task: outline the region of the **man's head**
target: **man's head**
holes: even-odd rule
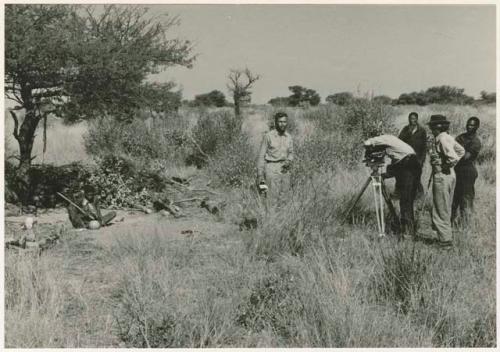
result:
[[[411,112],[408,117],[409,125],[412,126],[416,126],[418,123],[418,114],[415,112]]]
[[[466,130],[468,134],[475,134],[480,125],[480,119],[474,116],[472,117],[471,117],[467,120],[466,129]]]
[[[430,128],[432,133],[435,137],[441,133],[449,130],[450,121],[447,120],[445,116],[441,115],[432,115],[429,124],[428,122],[429,128]]]
[[[284,112],[279,112],[274,115],[274,121],[276,130],[280,133],[284,133],[286,131],[287,125],[287,121],[288,115]]]

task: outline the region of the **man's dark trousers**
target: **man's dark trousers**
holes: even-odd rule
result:
[[[422,171],[421,166],[415,154],[411,154],[394,164],[389,165],[387,171],[390,176],[395,176],[400,192],[400,214],[401,230],[404,234],[406,232],[415,235],[417,225],[414,216],[414,203]]]
[[[478,175],[476,168],[472,165],[468,165],[459,168],[455,168],[456,178],[456,185],[455,187],[452,205],[452,221],[457,217],[457,211],[459,208],[461,216],[466,218],[468,216],[466,212],[470,212],[473,208],[473,204],[475,196],[475,190],[474,185]]]

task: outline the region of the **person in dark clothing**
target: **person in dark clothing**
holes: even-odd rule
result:
[[[459,135],[455,140],[465,148],[465,155],[460,160],[455,167],[456,179],[456,184],[453,198],[451,219],[453,223],[457,217],[457,211],[460,210],[460,214],[463,219],[468,220],[470,213],[473,209],[473,203],[475,196],[475,192],[474,185],[477,178],[478,174],[475,164],[478,155],[481,149],[481,143],[476,133],[481,121],[476,117],[472,117],[467,120],[466,128],[466,132]]]
[[[99,197],[95,195],[92,188],[86,187],[85,189],[75,193],[73,196],[74,202],[80,209],[77,209],[74,205],[70,204],[68,205],[67,209],[70,221],[74,228],[85,228],[89,226],[90,221],[95,220],[99,222],[100,226],[104,226],[109,225],[112,220],[116,217],[116,212],[112,211],[103,215],[101,212],[99,202]],[[93,201],[88,201],[87,197],[91,199]],[[83,215],[81,208],[85,213]]]
[[[385,134],[379,135],[375,135],[364,142],[365,147],[385,147],[386,155],[391,159],[392,163],[387,165],[386,172],[382,175],[384,179],[395,177],[401,193],[400,198],[400,214],[401,232],[411,235],[413,237],[416,235],[417,223],[414,216],[414,204],[417,188],[421,173],[421,167],[414,151],[412,147],[395,136]]]
[[[409,122],[401,131],[398,137],[400,139],[412,147],[414,150],[421,169],[422,169],[426,158],[427,144],[427,133],[425,129],[419,125],[418,120],[418,114],[415,112],[411,112],[408,117]],[[419,176],[418,183],[417,193],[423,194],[423,187]],[[396,195],[400,194],[399,189],[399,185],[400,184],[396,183]]]

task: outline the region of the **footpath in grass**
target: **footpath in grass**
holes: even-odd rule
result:
[[[71,229],[64,210],[56,210],[38,216],[38,227],[51,227],[60,231],[61,237],[57,244],[38,255],[29,252],[6,249],[6,279],[5,283],[6,293],[6,347],[113,347],[126,346],[119,336],[121,332],[116,325],[118,312],[116,299],[123,276],[133,273],[134,268],[127,268],[125,263],[132,257],[127,250],[144,242],[154,246],[151,240],[156,239],[158,247],[162,247],[167,244],[171,251],[168,256],[177,256],[179,260],[191,261],[195,258],[200,260],[207,245],[214,247],[221,246],[213,237],[217,234],[227,232],[232,227],[216,221],[211,214],[204,214],[202,209],[197,215],[178,219],[164,216],[158,213],[149,215],[119,212],[117,220],[113,225],[96,231]],[[18,236],[24,217],[6,217],[6,236]]]

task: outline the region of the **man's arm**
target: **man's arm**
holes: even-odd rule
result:
[[[467,149],[463,158],[464,160],[468,160],[470,159],[475,160],[477,157],[481,149],[481,142],[479,141],[480,140],[476,138],[474,139],[473,139],[469,146],[468,151]]]
[[[405,138],[406,134],[407,126],[406,126],[402,128],[398,136],[398,138],[406,142]]]
[[[446,163],[448,167],[454,167],[460,159],[465,153],[465,151],[461,145],[457,142],[449,135],[446,135],[440,138],[440,142],[442,149],[442,151],[446,158]]]
[[[257,172],[258,182],[262,182],[264,179],[265,158],[265,157],[267,150],[267,133],[263,136],[258,156],[257,165]]]
[[[415,150],[419,159],[420,164],[423,165],[424,162],[426,157],[427,149],[427,144],[428,144],[426,131],[424,129],[420,129],[418,137],[418,141]]]

